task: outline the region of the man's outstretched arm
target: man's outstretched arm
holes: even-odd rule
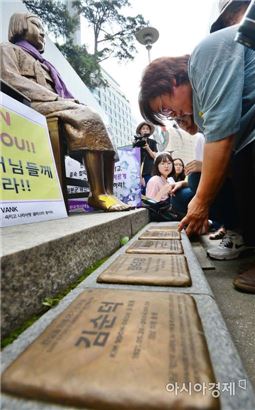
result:
[[[188,206],[188,211],[185,217],[181,221],[179,225],[179,230],[186,228],[186,233],[189,235],[193,233],[201,234],[202,231],[208,229],[208,219],[210,206],[222,185],[228,172],[230,160],[232,154],[234,135],[232,135],[224,139],[214,142],[206,143],[204,149],[204,156],[200,181],[197,190],[196,194],[190,202]]]

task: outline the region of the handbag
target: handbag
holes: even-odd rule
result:
[[[185,214],[182,213],[175,209],[173,206],[171,197],[170,197],[163,201],[158,202],[152,199],[142,195],[142,201],[143,207],[148,209],[149,211],[150,221],[154,222],[175,221],[179,221],[183,218]]]

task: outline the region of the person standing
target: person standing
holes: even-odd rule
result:
[[[142,194],[145,194],[147,184],[152,175],[152,171],[155,157],[158,151],[157,148],[157,144],[155,140],[151,136],[153,135],[155,128],[152,124],[145,122],[141,122],[137,127],[136,132],[137,136],[144,139],[144,143],[141,147],[141,164]]]

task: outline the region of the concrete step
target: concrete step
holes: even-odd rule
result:
[[[98,212],[72,215],[65,219],[1,228],[2,241],[1,258],[2,333],[2,337],[6,336],[13,330],[17,328],[34,315],[41,311],[43,300],[47,297],[53,297],[67,288],[81,276],[85,269],[101,259],[112,254],[120,247],[120,241],[122,237],[127,236],[131,238],[135,233],[148,223],[148,211],[144,209],[137,209],[126,212],[114,212],[110,213]]]

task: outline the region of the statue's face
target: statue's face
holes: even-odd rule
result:
[[[25,35],[24,39],[33,45],[38,51],[42,52],[44,51],[45,43],[45,35],[43,27],[40,19],[36,17],[29,17],[27,20],[28,29]]]

